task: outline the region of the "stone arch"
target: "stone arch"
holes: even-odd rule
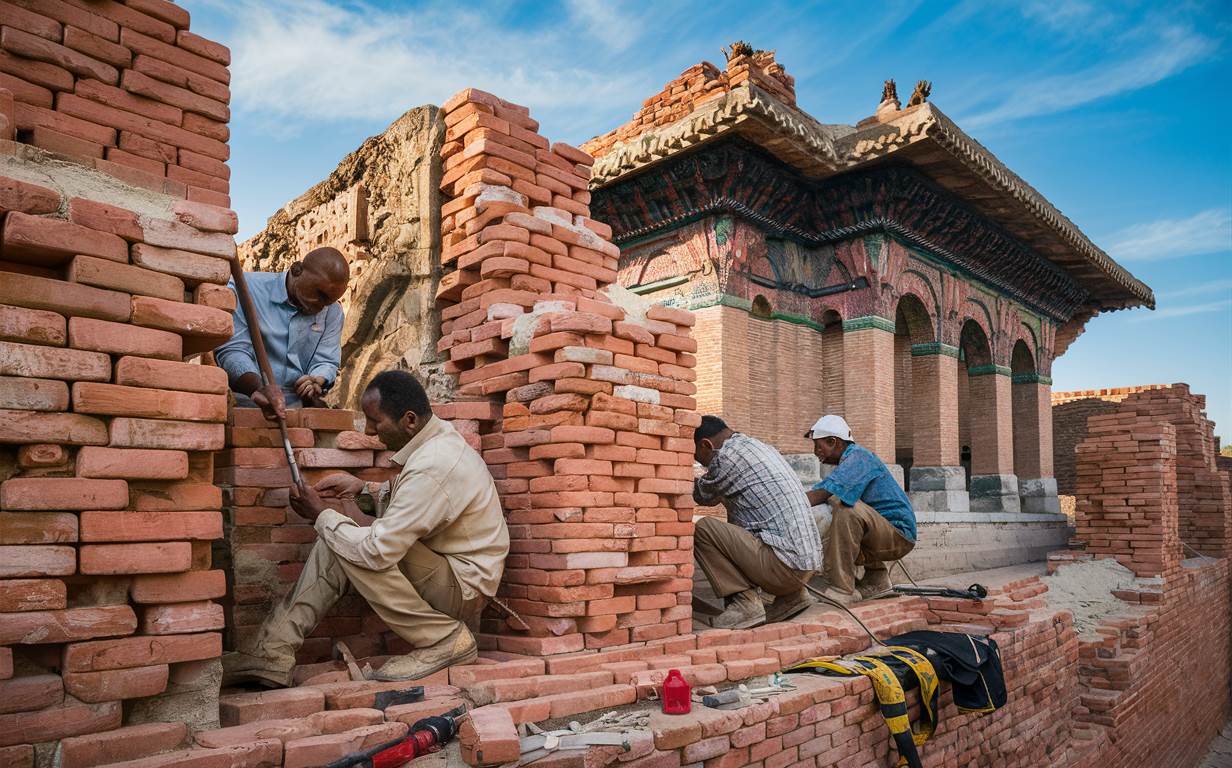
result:
[[[991,401],[983,391],[985,383],[976,380],[985,376],[993,375],[990,370],[993,364],[991,341],[985,327],[975,318],[967,318],[962,324],[959,336],[960,359],[958,374],[958,404],[960,463],[966,472],[969,485],[971,474],[982,474],[983,463],[980,456],[988,450],[982,431],[988,423],[995,423],[995,401]]]
[[[768,299],[763,294],[757,294],[753,300],[750,309],[750,313],[753,317],[761,319],[771,319],[773,312],[772,307]]]
[[[994,350],[994,341],[995,337],[993,317],[992,312],[982,300],[968,296],[963,302],[959,318],[960,347],[962,337],[968,333],[968,324],[974,323],[982,332],[988,347],[990,363]]]
[[[895,290],[900,302],[903,296],[913,295],[922,303],[927,312],[934,337],[929,341],[941,341],[939,329],[942,317],[941,299],[929,276],[917,270],[909,268],[904,270],[897,282]]]
[[[1050,387],[1040,383],[1036,354],[1028,343],[1028,339],[1034,340],[1029,328],[1024,328],[1028,333],[1015,341],[1010,354],[1010,364],[1012,376],[1011,395],[1013,470],[1020,483],[1052,475],[1051,460],[1052,443]],[[1023,492],[1039,496],[1055,495],[1055,488],[1030,488]]]

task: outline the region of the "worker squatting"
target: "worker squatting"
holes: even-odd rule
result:
[[[315,526],[318,537],[298,580],[246,645],[223,657],[227,685],[250,681],[273,686],[290,686],[296,651],[350,584],[413,650],[387,660],[372,676],[382,681],[414,680],[478,657],[474,631],[486,602],[495,597],[509,550],[509,536],[496,488],[485,462],[450,424],[434,416],[424,387],[407,371],[387,371],[370,380],[360,399],[368,434],[378,437],[392,452],[400,473],[386,484],[366,483],[343,472],[291,490],[291,507]],[[698,468],[692,491],[697,504],[725,506],[728,521],[705,515],[696,523],[695,560],[724,606],[718,611],[695,599],[695,622],[714,628],[746,628],[793,617],[812,605],[808,582],[819,579],[826,598],[847,605],[889,589],[888,565],[910,553],[917,535],[911,503],[880,459],[856,442],[844,418],[826,414],[807,431],[817,457],[835,469],[807,493],[777,449],[730,428],[717,416],[705,416],[693,434]],[[286,404],[320,405],[339,368],[342,310],[336,303],[346,290],[350,272],[344,257],[333,248],[320,248],[282,273],[252,273],[248,278],[255,322],[236,309],[234,337],[215,351],[240,404],[260,407],[270,419],[284,417]],[[252,341],[259,335],[269,361],[264,366]],[[760,593],[772,598],[767,608]]]

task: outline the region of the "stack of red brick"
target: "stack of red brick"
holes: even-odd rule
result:
[[[582,144],[580,149],[599,158],[617,143],[626,142],[655,129],[681,120],[706,101],[747,83],[769,92],[780,102],[792,106],[796,104],[794,80],[775,59],[774,51],[756,51],[730,57],[723,71],[707,61],[687,69],[676,79],[666,84],[662,91],[646,100],[641,108],[628,123]]]
[[[227,531],[225,566],[233,574],[232,595],[228,610],[228,647],[234,647],[254,633],[271,608],[294,583],[316,539],[314,527],[288,507],[288,490],[291,480],[279,432],[255,409],[234,409],[227,431],[227,449],[216,455],[215,481],[224,489]],[[331,474],[346,472],[369,481],[384,481],[396,473],[381,442],[356,430],[358,414],[349,410],[295,409],[288,411],[288,434],[305,479],[312,484]],[[299,653],[300,663],[312,663],[330,658],[333,640],[344,640],[358,657],[405,651],[405,643],[391,633],[357,594],[347,595],[316,628]]]
[[[502,590],[512,606],[531,627],[531,637],[484,637],[484,646],[525,653],[556,653],[651,640],[689,631],[692,565],[692,429],[696,426],[692,313],[657,306],[622,308],[601,291],[614,283],[619,249],[608,241],[609,228],[589,218],[587,183],[591,158],[573,148],[543,140],[526,109],[470,89],[441,107],[447,132],[443,155],[442,261],[447,270],[438,295],[443,323],[439,351],[449,354],[449,371],[458,375],[458,398],[446,414],[483,454],[497,482],[513,539]]]
[[[229,207],[228,131],[230,50],[189,32],[189,12],[165,0],[93,0],[89,2],[24,0],[0,5],[0,87],[12,92],[12,100],[0,106],[0,139],[16,139],[93,167],[132,184],[194,201]]]
[[[213,484],[213,452],[223,446],[227,383],[224,371],[182,361],[230,336],[234,297],[226,288],[237,218],[232,211],[185,200],[161,199],[166,219],[120,207],[131,199],[147,206],[149,195],[73,165],[43,167],[48,186],[0,177],[0,502],[0,764],[20,765],[35,743],[119,727],[125,700],[156,696],[177,679],[203,671],[195,662],[220,655],[223,608],[213,601],[226,593],[224,573],[211,566],[211,540],[222,536],[221,495]],[[99,199],[63,198],[57,188],[89,187]]]

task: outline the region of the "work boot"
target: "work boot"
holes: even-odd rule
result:
[[[892,589],[892,584],[888,569],[884,568],[870,570],[866,568],[864,576],[855,583],[856,589],[864,599],[870,599]]]
[[[478,655],[475,638],[465,624],[459,623],[458,628],[443,639],[430,646],[415,649],[404,655],[392,657],[373,673],[372,679],[383,681],[407,681],[421,679],[452,665],[470,663],[477,659]]]
[[[766,622],[766,612],[762,602],[758,596],[756,589],[750,589],[731,596],[727,600],[727,608],[721,613],[710,621],[710,627],[721,629],[741,629],[755,627]]]
[[[861,601],[863,597],[859,591],[847,592],[840,589],[832,585],[824,589],[823,596],[831,600],[844,606],[849,606]]]
[[[256,683],[268,688],[286,688],[291,686],[294,658],[273,658],[240,651],[225,653],[221,658],[223,669],[222,687],[226,687],[248,683]]]
[[[810,608],[815,603],[805,588],[801,587],[797,592],[777,596],[766,612],[766,623],[774,623],[788,620]]]

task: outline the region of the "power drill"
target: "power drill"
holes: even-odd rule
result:
[[[464,704],[440,716],[428,717],[415,722],[406,736],[362,751],[349,754],[329,764],[325,768],[397,768],[416,758],[439,750],[456,735],[458,720],[466,713]]]

